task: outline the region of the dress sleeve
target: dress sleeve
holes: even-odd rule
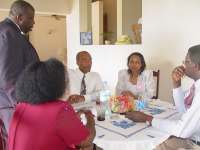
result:
[[[155,91],[156,85],[155,87],[155,82],[153,78],[153,72],[150,70],[146,70],[145,74],[144,75],[144,79],[146,79],[142,82],[145,82],[145,91],[142,96],[143,97],[149,99],[150,97],[150,100],[153,96]]]
[[[118,79],[116,87],[116,95],[120,95],[123,90],[124,92],[125,88],[125,70],[122,70],[118,72]]]
[[[82,123],[76,114],[72,107],[72,106],[67,104],[65,108],[64,108],[58,113],[56,121],[56,133],[66,144],[67,145],[75,145],[79,144],[89,136],[89,132],[88,130]]]

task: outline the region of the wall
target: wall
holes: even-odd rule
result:
[[[113,46],[109,45],[103,45],[81,46],[79,43],[79,21],[78,16],[79,4],[77,0],[74,0],[72,12],[68,17],[68,22],[67,26],[68,30],[68,61],[69,67],[74,68],[76,67],[75,58],[76,53],[81,50],[88,50],[92,54],[93,60],[93,65],[92,70],[97,71],[101,74],[103,80],[108,80],[110,87],[114,88],[117,80],[117,74],[118,70],[122,68],[126,68],[126,61],[127,57],[130,53],[134,51],[138,51],[144,54],[148,67],[154,69],[158,68],[161,70],[160,91],[159,95],[161,99],[166,100],[171,100],[171,87],[172,87],[170,78],[173,67],[180,64],[184,58],[188,48],[193,45],[199,44],[200,34],[199,25],[200,27],[200,20],[198,19],[200,15],[200,10],[199,8],[200,4],[199,0],[154,0],[155,1],[144,0],[142,1],[143,33],[143,39],[142,45],[117,45]]]
[[[0,11],[0,21],[4,19],[8,16],[8,11]]]
[[[51,57],[57,58],[62,61],[66,63],[67,52],[66,37],[66,17],[64,16],[59,16],[55,17],[50,15],[36,15],[35,18],[35,24],[32,32],[29,33],[31,43],[33,44],[37,51],[41,60],[45,60]]]

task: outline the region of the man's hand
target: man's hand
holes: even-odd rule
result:
[[[86,101],[85,100],[84,96],[80,95],[75,95],[77,94],[74,95],[70,95],[67,101],[71,104],[82,102]]]
[[[90,110],[85,110],[84,114],[85,112],[85,116],[87,120],[87,122],[88,122],[93,126],[95,126],[95,123],[94,116]]]
[[[179,66],[175,68],[174,69],[172,72],[172,79],[174,88],[180,87],[181,85],[181,79],[185,74],[185,70],[184,66]]]
[[[133,121],[138,122],[144,122],[149,121],[151,124],[151,122],[153,118],[152,116],[145,114],[142,112],[136,111],[132,111],[134,112],[128,112],[125,114],[125,118],[127,118]]]

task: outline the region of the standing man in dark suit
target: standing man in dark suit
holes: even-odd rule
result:
[[[0,23],[0,117],[2,120],[5,128],[5,132],[4,136],[6,139],[9,125],[13,112],[16,103],[15,92],[15,84],[18,77],[27,64],[40,60],[36,51],[30,42],[26,39],[25,34],[29,32],[32,28],[34,24],[34,13],[35,11],[32,5],[25,1],[21,0],[16,0],[12,5],[10,9],[9,17],[4,20]]]

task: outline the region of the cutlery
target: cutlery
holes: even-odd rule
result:
[[[147,136],[151,138],[155,138],[156,137],[148,134]]]

